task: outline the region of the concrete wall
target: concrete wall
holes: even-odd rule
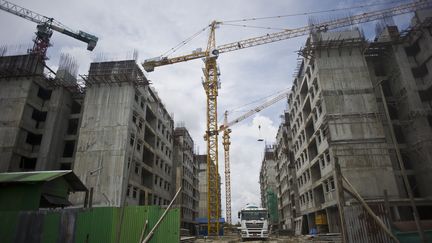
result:
[[[360,32],[356,29],[349,31],[318,33],[311,36],[304,50],[313,58],[304,59],[299,69],[289,98],[291,131],[293,135],[293,148],[295,173],[299,190],[299,208],[310,229],[315,223],[315,216],[320,215],[326,215],[330,225],[320,228],[321,232],[337,232],[339,227],[337,222],[333,220],[335,216],[336,192],[334,165],[336,161],[340,164],[343,174],[365,199],[375,199],[383,197],[383,191],[387,190],[391,198],[399,198],[400,194],[388,145],[388,138],[382,123],[382,114],[377,100],[373,77],[371,78],[364,54],[364,40]]]
[[[386,51],[375,57],[369,57],[368,60],[372,75],[377,81],[381,81],[390,114],[390,116],[404,164],[407,170],[410,183],[416,197],[427,197],[432,195],[430,174],[432,173],[432,142],[430,138],[432,134],[432,97],[432,63],[431,59],[432,51],[432,37],[429,30],[425,27],[420,27],[427,16],[432,16],[432,11],[427,10],[417,12],[412,21],[412,31],[405,33],[401,42],[395,43],[379,37],[378,42],[372,44],[388,45]],[[396,39],[400,37],[397,27],[392,26],[383,30],[382,35],[394,34]],[[405,189],[400,181],[401,192],[405,194]],[[393,152],[393,160],[397,163],[395,152]],[[392,140],[387,141],[392,144]]]
[[[81,99],[81,94],[69,90],[62,86],[54,86],[55,81],[44,76],[43,71],[44,67],[37,57],[29,55],[13,56],[0,57],[0,110],[1,114],[0,121],[0,171],[54,170],[61,169],[70,169],[74,154],[74,146],[70,146],[68,153],[64,155],[64,148],[68,140],[72,145],[76,139],[76,134],[68,134],[69,119],[73,118],[79,123],[80,117],[79,113],[71,115],[72,104]]]
[[[276,137],[275,151],[276,169],[277,176],[276,174],[278,197],[279,223],[280,230],[294,230],[294,219],[299,216],[295,209],[298,208],[298,192],[297,181],[294,166],[293,168],[294,160],[293,162],[292,140],[291,129],[289,121],[289,114],[287,111],[284,116],[285,117],[284,121],[280,125]]]
[[[206,162],[207,156],[205,155],[196,155],[196,160],[198,164],[199,168],[198,179],[199,177],[199,187],[198,185],[199,193],[199,204],[198,217],[203,218],[207,218],[207,190],[208,192],[207,183],[207,160]]]
[[[361,194],[364,198],[379,198],[383,196],[383,189],[387,190],[390,196],[396,197],[399,195],[391,162],[386,146],[385,133],[378,112],[378,107],[372,81],[370,77],[365,58],[360,47],[322,50],[322,55],[315,60],[318,84],[321,89],[323,112],[327,119],[328,143],[334,144],[330,150],[331,157],[338,157],[343,173]],[[351,38],[358,36],[355,31]]]
[[[13,152],[17,143],[22,117],[31,85],[32,81],[28,79],[21,79],[17,80],[0,80],[0,109],[1,113],[0,120],[0,171],[5,172],[11,170],[15,170],[19,168],[19,159],[13,159]]]
[[[131,85],[117,86],[102,85],[87,88],[84,102],[83,113],[74,165],[74,171],[88,188],[93,188],[93,203],[96,205],[102,205],[119,206],[120,204],[125,181],[123,180],[126,174],[127,164],[127,151],[132,150],[129,141],[129,122],[132,118],[132,104],[134,96],[134,89]],[[84,200],[84,195],[78,195],[73,197],[74,203],[82,203]]]
[[[176,127],[174,131],[174,149],[173,166],[177,171],[174,181],[176,182],[176,190],[182,186],[182,193],[179,200],[182,211],[182,218],[181,218],[183,227],[193,230],[193,222],[198,216],[198,203],[199,199],[198,184],[198,165],[193,153],[194,143],[189,133],[185,127]]]

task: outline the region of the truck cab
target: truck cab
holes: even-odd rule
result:
[[[268,239],[269,235],[269,229],[268,212],[266,208],[261,208],[254,205],[248,205],[238,212],[238,217],[240,220],[241,227],[240,225],[239,229],[242,240],[249,239],[260,239],[264,240]]]

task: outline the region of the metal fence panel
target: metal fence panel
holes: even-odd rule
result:
[[[142,230],[146,220],[148,217],[148,211],[152,210],[147,207],[134,206],[130,206],[124,209],[124,216],[122,224],[121,235],[121,242],[139,242]],[[118,214],[120,217],[121,210],[122,209],[118,209]],[[116,222],[119,224],[121,222]],[[147,231],[148,233],[148,228]]]
[[[59,213],[50,212],[45,215],[42,233],[42,242],[47,243],[56,243],[59,235],[59,230],[55,230],[55,229],[59,229],[61,227],[60,220],[61,217]]]
[[[85,209],[87,210],[80,211],[77,217],[75,229],[75,242],[108,242],[106,243],[114,242],[114,238],[115,230],[114,226],[115,222],[115,214],[116,208],[110,207],[98,207],[100,208]]]
[[[154,226],[165,210],[157,206],[148,206],[144,207],[140,206],[130,206],[125,209],[125,213],[123,221],[121,237],[121,242],[138,242],[143,230],[146,219],[148,219],[148,224],[143,235],[146,236]],[[168,213],[163,221],[155,232],[150,242],[150,243],[167,242],[180,242],[180,216],[179,209],[171,209]]]
[[[41,239],[44,220],[44,214],[36,213],[29,211],[25,212],[20,212],[18,215],[18,220],[16,225],[15,234],[13,242],[18,243],[29,243],[27,242],[37,243],[42,242]]]
[[[361,205],[344,206],[345,218],[347,226],[347,231],[348,239],[350,243],[393,243],[393,240],[383,231],[369,214],[365,211]],[[389,221],[386,214],[383,205],[370,205],[371,208],[375,213],[383,222],[389,229]]]
[[[0,211],[0,238],[2,243],[40,242],[47,243],[75,243],[96,242],[111,243],[115,243],[117,228],[121,209],[112,207],[101,207],[89,209],[69,209],[57,210],[13,212]],[[122,226],[121,237],[121,241],[126,243],[139,241],[146,220],[148,219],[148,224],[144,235],[147,235],[165,210],[157,206],[130,206],[125,208],[125,212]],[[159,226],[150,242],[152,243],[165,242],[180,242],[180,213],[179,209],[171,209],[164,220]]]
[[[159,226],[158,230],[155,232],[154,239],[152,239],[151,243],[168,242],[180,242],[180,209],[176,208],[177,209],[172,209],[167,215],[164,220]],[[162,214],[164,210],[165,209],[159,209],[159,214],[156,219],[155,217],[155,223]]]
[[[0,211],[0,239],[5,242],[13,242],[14,237],[15,235],[16,225],[18,218],[18,213],[20,212],[5,212]]]

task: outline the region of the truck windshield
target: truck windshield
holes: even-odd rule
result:
[[[243,211],[241,215],[241,219],[244,220],[256,220],[267,219],[267,212],[265,211]]]

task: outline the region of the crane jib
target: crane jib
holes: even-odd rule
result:
[[[216,47],[218,54],[224,53],[266,44],[293,38],[306,35],[313,31],[325,31],[340,28],[357,24],[369,22],[391,16],[395,16],[412,12],[418,9],[432,8],[432,0],[427,0],[425,1],[417,1],[397,6],[391,8],[378,10],[343,18],[333,20],[321,23],[317,25],[310,25],[294,29],[291,29],[273,33],[266,34],[262,36],[255,37],[221,45]],[[202,52],[203,56],[196,53],[171,58],[165,57],[161,58],[164,60],[156,61],[151,59],[147,60],[143,63],[144,68],[153,71],[155,67],[197,59],[206,56],[206,52]]]

